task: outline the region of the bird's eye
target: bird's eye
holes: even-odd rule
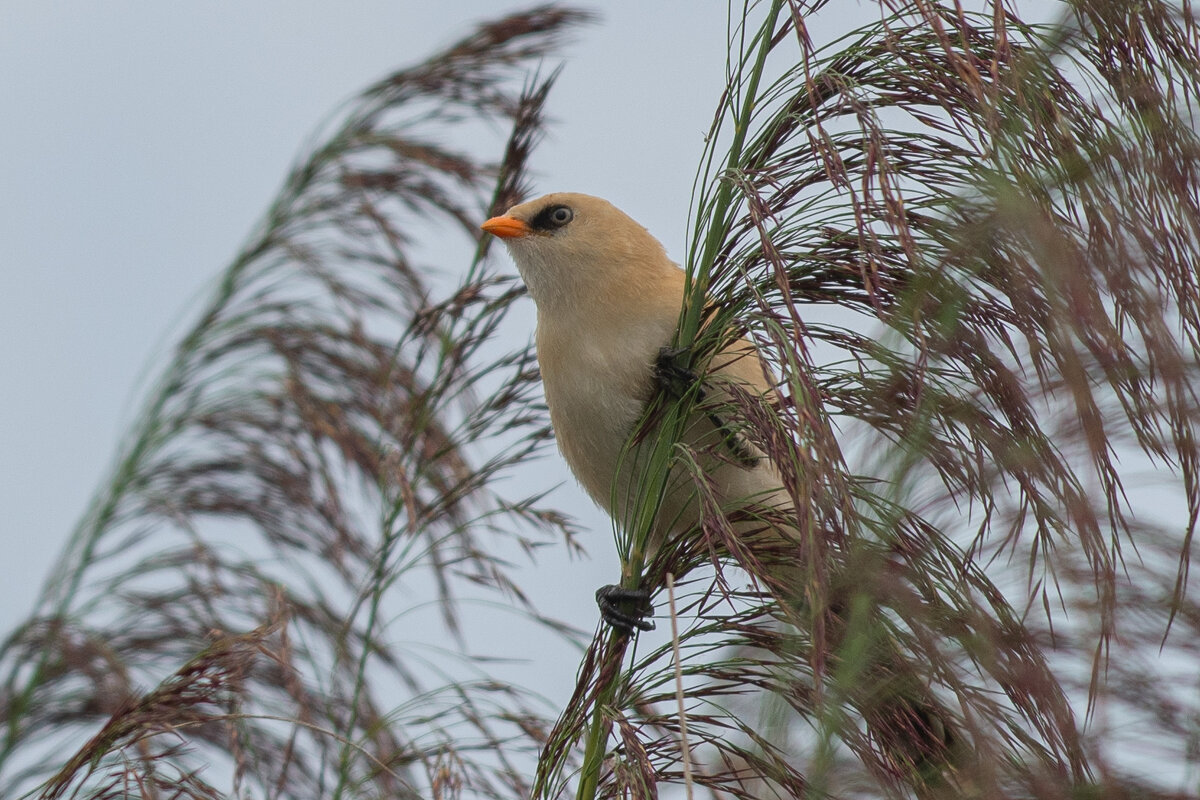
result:
[[[570,207],[563,205],[556,205],[545,208],[532,220],[531,225],[535,230],[548,231],[563,227],[573,219],[573,212]]]

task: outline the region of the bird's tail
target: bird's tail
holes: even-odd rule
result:
[[[911,660],[900,653],[893,641],[885,640],[876,644],[868,654],[865,668],[852,692],[871,736],[894,771],[909,784],[919,798],[963,797],[969,750],[955,716],[924,682]]]
[[[767,547],[776,557],[759,560],[751,552],[752,570],[769,583],[784,608],[784,617],[794,620],[800,630],[812,629],[819,620],[822,651],[829,654],[824,673],[835,677],[834,696],[853,710],[865,724],[868,735],[892,773],[906,783],[920,800],[939,800],[971,796],[969,776],[972,750],[957,716],[932,688],[930,672],[914,654],[906,654],[892,631],[878,619],[879,614],[862,611],[880,606],[862,575],[858,577],[835,556],[826,555],[824,562],[831,565],[824,593],[811,591],[812,573],[797,563],[794,538],[787,537],[786,547],[780,547],[779,526],[770,526],[766,538],[774,543]],[[822,611],[814,612],[813,602],[820,593],[829,599]],[[746,537],[744,531],[739,538],[757,552],[756,536]]]

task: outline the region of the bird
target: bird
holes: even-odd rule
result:
[[[605,199],[579,193],[557,192],[521,203],[482,223],[482,230],[503,240],[536,307],[536,351],[552,427],[562,455],[584,490],[620,524],[628,524],[650,440],[629,445],[656,393],[673,383],[699,381],[699,408],[685,424],[682,440],[696,453],[705,478],[722,508],[750,506],[774,512],[773,519],[797,514],[776,465],[745,431],[731,398],[738,392],[768,405],[779,402],[775,378],[753,344],[745,338],[729,338],[697,373],[681,363],[672,347],[686,294],[685,271],[671,260],[662,244],[644,227]],[[923,772],[937,772],[956,740],[951,713],[941,707],[894,647],[884,647],[875,655],[874,675],[903,675],[896,700],[875,709],[866,722],[894,757]],[[671,537],[697,531],[702,513],[690,472],[679,466],[673,472],[646,545],[651,555]],[[649,628],[639,617],[649,609],[646,594],[605,586],[596,594],[606,620],[617,629]],[[774,544],[799,554],[798,533],[787,525],[776,525]],[[763,529],[762,517],[751,514],[732,526],[736,534],[754,535]],[[803,565],[784,563],[775,576],[800,585]],[[802,585],[794,586],[794,602],[802,602]],[[633,611],[623,610],[621,602],[633,600]]]
[[[639,422],[661,379],[688,373],[670,362],[672,341],[684,300],[685,272],[669,259],[663,246],[648,231],[607,201],[586,194],[554,193],[511,208],[503,215],[486,220],[481,227],[504,241],[537,308],[536,349],[547,404],[559,449],[584,490],[617,521],[628,521],[638,475],[637,459],[624,456],[625,443]],[[740,437],[729,435],[726,422],[715,423],[711,414],[688,429],[694,445],[708,450],[714,445],[730,447],[729,459],[708,460],[706,471],[726,503],[753,497],[777,505],[786,501],[778,473],[761,451]],[[742,339],[713,359],[710,384],[735,383],[760,396],[770,392],[766,371],[752,346]],[[679,479],[676,493],[669,494],[648,543],[650,555],[671,536],[693,527],[700,510],[687,497]],[[710,390],[710,405],[720,401]]]

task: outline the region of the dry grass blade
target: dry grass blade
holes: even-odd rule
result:
[[[282,623],[274,623],[239,636],[222,637],[177,671],[154,690],[142,697],[128,700],[113,714],[108,723],[72,757],[49,782],[39,797],[51,800],[65,797],[72,784],[86,781],[99,763],[112,754],[137,746],[151,736],[164,733],[192,733],[186,729],[207,726],[219,727],[220,722],[229,720],[237,713],[240,699],[245,690],[245,682],[256,658],[264,653],[267,640],[279,631]]]
[[[62,767],[59,751],[112,718],[73,767],[87,767],[87,780],[67,769],[55,779],[54,790],[101,798],[135,785],[144,797],[207,796],[204,781],[230,784],[220,797],[421,796],[431,784],[461,786],[478,797],[514,796],[527,782],[518,763],[535,749],[542,720],[522,691],[481,674],[459,645],[457,603],[491,595],[510,606],[513,626],[553,624],[528,607],[509,571],[511,556],[572,534],[562,516],[531,498],[500,491],[496,481],[548,441],[547,421],[534,401],[536,373],[530,353],[487,344],[520,289],[478,268],[461,281],[414,266],[418,245],[438,242],[441,259],[457,244],[462,265],[478,243],[477,223],[496,191],[519,192],[526,157],[539,132],[549,80],[528,84],[528,75],[587,14],[547,5],[484,25],[460,42],[375,84],[349,105],[337,125],[292,171],[276,201],[179,347],[46,591],[37,613],[0,651],[0,795],[16,797]],[[291,622],[268,662],[219,678],[186,670],[233,668],[210,644],[210,631],[255,630],[279,603]],[[136,738],[174,710],[187,722],[232,693],[240,712],[225,725],[196,724],[167,737]],[[508,153],[497,163],[453,143],[472,127],[488,135],[511,127]]]

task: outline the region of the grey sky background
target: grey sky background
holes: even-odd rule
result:
[[[0,400],[0,504],[5,557],[0,560],[0,630],[7,632],[27,614],[51,566],[110,466],[120,441],[173,346],[280,186],[290,165],[338,105],[381,76],[465,35],[474,23],[533,5],[507,2],[407,3],[372,0],[350,4],[263,0],[178,5],[147,2],[6,4],[0,13],[0,373],[5,378]],[[556,123],[535,157],[537,191],[574,190],[607,196],[644,223],[681,259],[693,175],[723,80],[726,28],[725,3],[606,2],[599,22],[578,32],[548,109]],[[561,469],[565,500],[598,535],[588,541],[593,560],[548,568],[545,593],[574,601],[553,611],[589,628],[595,615],[590,586],[616,579],[607,519],[574,487],[560,461],[546,461],[550,482]]]

